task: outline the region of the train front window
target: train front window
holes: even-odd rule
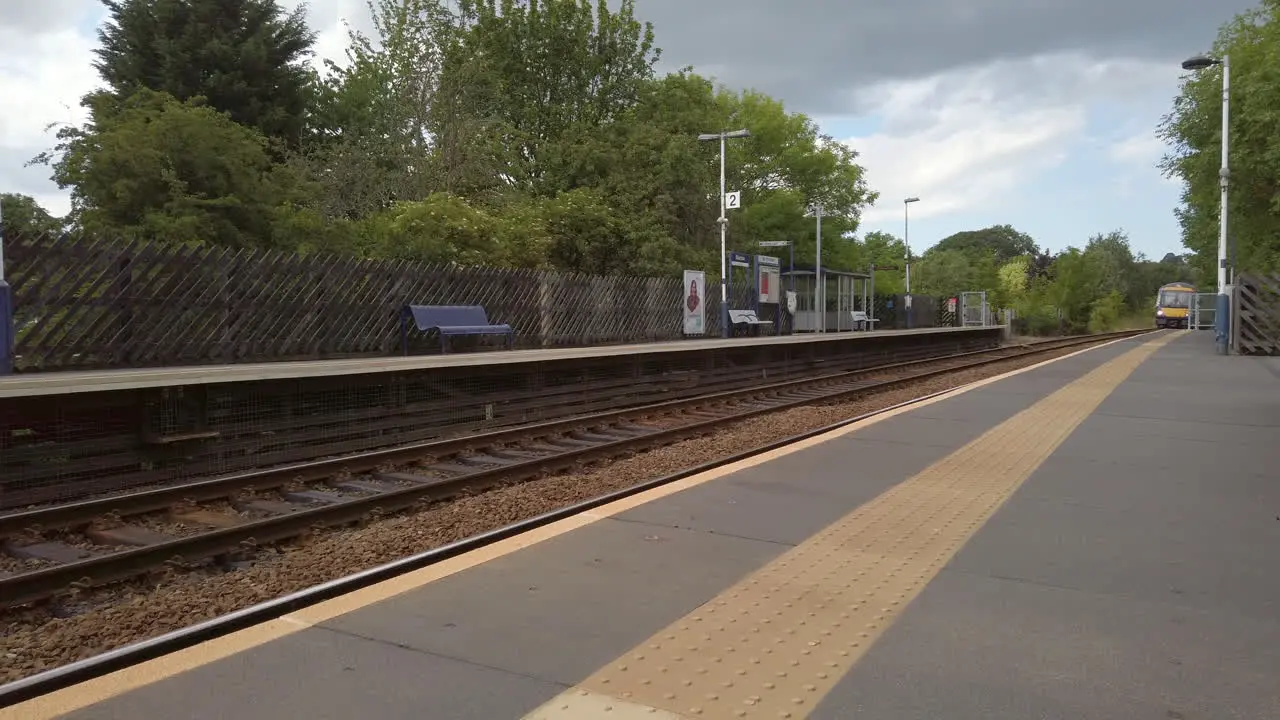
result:
[[[1182,308],[1188,308],[1190,304],[1190,293],[1182,291],[1165,291],[1160,294],[1159,304],[1161,307]]]

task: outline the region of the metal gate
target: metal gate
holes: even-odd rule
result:
[[[1216,293],[1197,293],[1192,296],[1188,314],[1188,328],[1193,330],[1204,329],[1211,329],[1215,326],[1216,312]]]
[[[961,309],[961,325],[968,327],[984,327],[989,324],[989,310],[986,291],[971,291],[960,293]]]

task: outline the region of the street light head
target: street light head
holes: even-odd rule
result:
[[[1212,66],[1222,64],[1222,61],[1202,54],[1191,57],[1181,63],[1182,69],[1189,71],[1196,71],[1205,69]]]
[[[904,200],[904,204],[914,203],[920,201],[920,197],[909,197]]]
[[[726,139],[743,138],[750,137],[751,133],[745,129],[740,130],[714,133],[704,133],[698,135],[698,140],[703,141],[717,141],[722,138]]]

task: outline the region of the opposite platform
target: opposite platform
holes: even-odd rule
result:
[[[749,338],[708,339],[602,346],[330,360],[277,362],[85,371],[63,371],[0,376],[0,398],[125,390],[221,383],[233,383],[402,372],[446,368],[484,367],[625,356],[704,352],[740,348],[867,342],[902,336],[1000,334],[1001,327],[974,328],[960,327],[792,335]]]
[[[780,718],[1280,718],[1280,578],[1272,570],[1280,536],[1280,483],[1273,481],[1280,427],[1279,377],[1267,360],[1216,357],[1204,333],[1165,333],[1095,349],[641,496],[211,643],[1,712],[0,718],[344,718]]]

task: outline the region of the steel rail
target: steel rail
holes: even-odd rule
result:
[[[11,575],[0,579],[0,607],[16,607],[56,596],[70,589],[86,589],[141,576],[159,568],[226,556],[306,534],[316,529],[350,524],[372,515],[398,512],[419,504],[448,499],[457,495],[535,477],[715,432],[726,422],[736,422],[791,408],[843,400],[853,395],[883,391],[946,374],[1011,359],[1099,341],[1106,337],[1092,336],[1046,347],[1036,347],[1016,355],[979,359],[883,380],[847,380],[818,390],[789,382],[776,385],[790,392],[756,391],[768,396],[749,406],[721,406],[722,413],[705,412],[689,423],[667,428],[622,432],[622,436],[581,434],[551,443],[554,454],[471,471],[460,476],[431,479],[365,496],[346,497],[335,503],[309,507],[232,526]],[[326,475],[337,473],[341,468],[330,463]],[[851,376],[863,375],[869,371],[848,372]]]
[[[340,473],[364,473],[386,465],[409,462],[424,457],[446,458],[473,450],[563,434],[571,431],[758,396],[764,394],[843,381],[857,375],[886,372],[981,355],[1009,352],[998,359],[1021,356],[1027,349],[1042,351],[1098,340],[1107,336],[1098,335],[1087,341],[1077,338],[1048,340],[1033,344],[985,349],[843,371],[638,406],[387,448],[278,466],[257,469],[152,489],[15,511],[0,514],[0,539],[31,529],[71,528],[110,514],[137,515],[164,509],[180,502],[199,502],[223,499],[245,490],[271,490],[293,482],[319,481]]]

